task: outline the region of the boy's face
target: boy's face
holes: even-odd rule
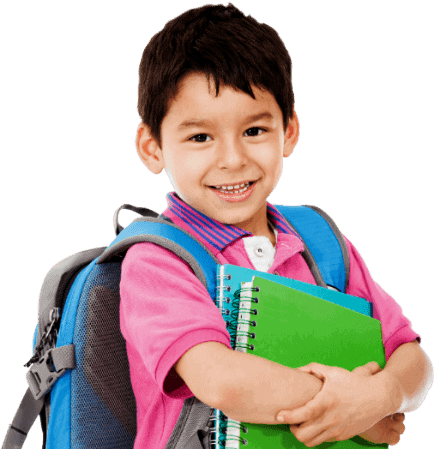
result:
[[[170,104],[161,126],[161,136],[162,148],[151,138],[143,124],[139,126],[137,141],[139,155],[151,171],[158,173],[165,169],[177,194],[188,204],[204,214],[221,222],[235,225],[256,235],[264,234],[267,227],[266,201],[281,176],[283,157],[290,156],[298,137],[298,122],[295,114],[285,133],[280,107],[272,94],[252,86],[256,99],[241,91],[237,91],[230,87],[220,86],[219,95],[215,97],[215,88],[212,78],[209,84],[204,74],[192,73],[183,79],[176,97]]]

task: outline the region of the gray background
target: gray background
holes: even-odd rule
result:
[[[44,276],[56,262],[77,251],[109,244],[114,237],[111,221],[114,210],[124,202],[164,211],[166,193],[172,189],[165,175],[156,176],[148,172],[135,153],[134,138],[139,119],[136,108],[138,68],[144,46],[170,19],[201,2],[187,1],[178,3],[133,1],[119,2],[97,0],[89,2],[2,2],[0,9],[1,81],[0,86],[1,210],[2,268],[0,275],[2,306],[0,333],[2,348],[0,435],[1,440],[26,388],[24,364],[31,355],[31,340],[37,317],[37,300]],[[244,12],[274,27],[286,44],[293,61],[295,102],[301,128],[300,140],[292,156],[286,160],[281,181],[269,201],[279,204],[315,204],[328,212],[361,253],[375,280],[398,301],[422,339],[422,346],[434,360],[434,336],[432,330],[432,254],[434,250],[431,226],[434,87],[432,10],[431,2],[371,1],[286,1],[284,11],[277,1],[255,2],[233,1]],[[407,414],[407,429],[398,447],[410,449],[430,441],[434,401],[433,392],[418,411]],[[29,435],[27,447],[40,447],[42,439],[38,423]],[[125,225],[134,216],[126,211],[122,218]]]

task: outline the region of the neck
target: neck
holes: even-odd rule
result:
[[[269,223],[267,227],[268,228],[264,231],[266,232],[258,232],[252,233],[256,236],[264,236],[268,238],[273,246],[275,247],[276,245],[276,236],[273,229]]]
[[[272,227],[270,223],[268,225],[268,233],[267,237],[268,237],[274,248],[276,245],[276,236]]]

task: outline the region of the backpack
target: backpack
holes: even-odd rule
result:
[[[46,276],[40,292],[38,321],[33,340],[34,355],[25,366],[31,366],[26,376],[29,387],[7,432],[2,449],[20,449],[23,445],[27,434],[37,417],[40,416],[44,449],[133,449],[136,432],[136,407],[134,394],[131,386],[126,346],[119,325],[119,286],[122,260],[127,250],[136,243],[147,241],[160,245],[174,252],[189,265],[214,300],[217,260],[206,247],[193,236],[164,216],[145,208],[140,208],[125,204],[114,213],[115,240],[107,247],[95,248],[72,255],[55,265]],[[275,206],[287,220],[289,225],[302,239],[305,245],[303,255],[318,285],[345,292],[348,286],[349,272],[349,257],[344,238],[330,217],[321,210],[312,206]],[[198,449],[209,448],[214,410],[194,397],[185,400],[181,413],[165,449]],[[128,209],[142,215],[124,229],[119,225],[118,216],[121,209]]]

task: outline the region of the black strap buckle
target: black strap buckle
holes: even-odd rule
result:
[[[35,399],[37,400],[44,396],[52,387],[57,380],[59,378],[65,373],[66,369],[75,367],[74,349],[74,345],[69,345],[56,348],[51,348],[36,362],[32,365],[26,375],[26,378],[31,392]],[[57,359],[55,364],[53,358]],[[58,368],[56,371],[56,364]]]

